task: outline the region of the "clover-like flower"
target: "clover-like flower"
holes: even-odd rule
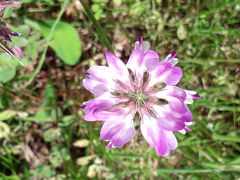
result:
[[[126,64],[113,54],[106,50],[105,54],[108,66],[94,66],[90,67],[85,75],[89,77],[83,80],[84,87],[95,95],[95,98],[85,103],[83,107],[86,111],[84,118],[87,121],[105,121],[100,133],[101,140],[109,141],[106,147],[118,147],[122,146],[132,139],[135,134],[135,129],[139,121],[141,131],[146,140],[156,151],[159,156],[166,156],[177,147],[177,140],[172,132],[178,131],[183,133],[190,130],[189,126],[192,120],[192,115],[186,104],[193,103],[193,99],[201,97],[194,91],[186,90],[176,86],[182,76],[182,72],[181,68],[175,66],[179,60],[176,58],[176,53],[172,53],[163,60],[161,62],[157,53],[153,50],[149,50],[150,46],[149,43],[140,38],[135,44],[135,48]]]
[[[15,59],[22,65],[25,65],[13,54],[15,53],[19,55],[21,58],[23,57],[22,54],[18,54],[20,53],[20,51],[16,51],[16,50],[20,50],[19,48],[17,49],[10,49],[7,44],[7,41],[12,41],[11,37],[14,36],[19,36],[21,35],[17,33],[10,30],[7,26],[3,25],[0,25],[0,50],[11,56]],[[21,1],[3,1],[5,2],[0,2],[0,21],[2,21],[2,17],[5,10],[5,8],[10,7],[17,7],[21,6]]]

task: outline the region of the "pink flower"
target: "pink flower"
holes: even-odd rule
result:
[[[20,58],[24,58],[24,54],[22,50],[19,46],[14,46],[12,50],[15,54],[17,54]]]
[[[87,121],[104,121],[100,134],[101,139],[109,142],[106,147],[118,147],[122,146],[132,139],[135,134],[135,123],[140,122],[140,129],[147,142],[154,148],[159,156],[166,156],[177,147],[177,141],[173,133],[175,131],[184,132],[191,130],[188,126],[192,120],[192,115],[186,104],[191,103],[200,96],[194,91],[185,90],[176,86],[182,76],[182,72],[181,68],[175,66],[179,60],[176,58],[176,53],[172,53],[163,60],[159,62],[159,55],[154,51],[149,49],[149,43],[140,38],[135,44],[135,48],[126,64],[109,51],[105,51],[105,54],[108,66],[94,66],[90,67],[86,74],[89,77],[83,81],[84,87],[95,95],[95,98],[85,103],[83,107],[86,111],[84,118]]]

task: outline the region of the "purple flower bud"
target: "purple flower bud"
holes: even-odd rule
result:
[[[15,54],[17,54],[20,58],[24,58],[24,54],[21,48],[17,46],[14,46],[12,50]]]

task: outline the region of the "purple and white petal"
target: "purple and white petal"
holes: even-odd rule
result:
[[[159,65],[159,66],[152,71],[149,72],[151,76],[151,80],[149,82],[148,86],[151,87],[155,85],[157,83],[162,82],[166,84],[167,85],[176,85],[180,80],[182,76],[182,72],[181,68],[177,67],[172,67],[172,65],[170,63],[166,62]]]
[[[117,57],[109,51],[106,50],[105,53],[106,58],[108,66],[110,69],[112,75],[110,76],[115,80],[120,80],[129,85],[130,83],[129,79],[128,72],[126,65],[124,64],[122,60]]]
[[[176,52],[173,52],[167,56],[162,62],[168,62],[172,64],[172,66],[175,66],[178,62],[178,60],[179,59],[175,58],[177,54]]]
[[[128,61],[126,65],[126,67],[130,69],[134,72],[138,71],[141,68],[143,56],[144,56],[144,52],[138,49],[135,49],[131,54]]]
[[[177,146],[177,142],[175,137],[171,131],[167,131],[162,128],[158,123],[157,120],[152,117],[145,115],[143,115],[141,125],[141,131],[146,140],[151,146],[155,148],[156,151],[159,156],[167,156],[170,152],[170,150],[172,150],[176,148]]]
[[[113,106],[121,102],[121,99],[116,98],[111,95],[112,94],[108,93],[109,92],[105,93],[100,96],[96,97],[96,98],[85,103],[85,108],[86,112],[84,116],[84,120],[88,121],[92,121],[103,120],[105,119],[98,119],[98,113],[101,113],[103,111],[111,111],[113,110]]]
[[[166,99],[173,97],[178,99],[183,102],[187,99],[186,98],[187,94],[186,94],[185,90],[182,89],[176,86],[172,86],[168,85],[163,88],[163,89],[159,91],[154,94],[152,94],[161,99],[163,99],[168,100]]]
[[[193,99],[198,99],[202,97],[196,93],[198,92],[195,91],[185,90],[187,96],[185,101],[183,102],[186,104],[192,104],[193,103]]]
[[[155,105],[152,106],[154,110],[159,118],[171,119],[171,121],[175,121],[178,125],[179,129],[181,127],[183,127],[181,123],[180,125],[179,122],[184,122],[184,123],[193,121],[192,120],[192,114],[188,107],[186,105],[185,107],[186,109],[185,113],[175,111],[171,108],[170,104],[166,104],[168,105],[161,105],[163,106]],[[170,128],[172,128],[172,126],[167,127]],[[175,131],[174,129],[171,130]]]
[[[83,82],[83,86],[89,91],[95,95],[99,96],[100,95],[106,92],[110,91],[109,84],[108,84],[101,82],[97,81],[99,80],[93,79],[84,79]]]
[[[103,126],[101,130],[100,135],[101,139],[105,140],[106,141],[110,141],[109,145],[107,147],[111,146],[115,147],[119,147],[122,146],[132,139],[135,134],[135,130],[133,122],[133,118],[132,114],[130,114],[120,119],[118,119],[110,121],[106,121]]]
[[[138,49],[144,52],[148,51],[150,48],[150,43],[147,41],[143,41],[143,39],[144,38],[140,37],[139,36],[138,41],[136,41],[134,49]]]

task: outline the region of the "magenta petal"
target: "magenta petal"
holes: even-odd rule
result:
[[[86,106],[84,105],[79,107],[81,109],[85,109]]]
[[[192,114],[188,107],[186,105],[186,109],[187,111],[180,117],[182,118],[178,118],[181,120],[185,122],[191,122],[192,120]]]
[[[173,133],[169,131],[165,131],[166,141],[168,142],[168,146],[170,150],[172,150],[176,149],[178,144],[177,141],[177,140]]]
[[[100,137],[104,140],[106,141],[107,140],[111,141],[111,145],[115,147],[119,147],[122,146],[132,139],[135,134],[135,129],[133,125],[132,119],[132,115],[129,115],[125,117],[122,116],[122,119],[120,119],[113,121],[106,121],[103,126],[100,133]]]
[[[113,79],[112,73],[108,67],[104,66],[91,66],[87,72],[89,79],[84,79],[83,82],[84,87],[91,92],[96,95],[100,95],[108,91],[110,91],[117,90],[119,87]]]
[[[138,71],[141,66],[142,62],[143,55],[144,57],[144,52],[140,51],[142,50],[137,49],[132,52],[126,65],[126,67],[130,69],[135,72],[137,69]]]
[[[178,98],[180,101],[184,102],[186,98],[186,92],[182,89],[176,86],[168,86],[166,87],[162,90],[166,90],[168,95],[174,97]]]
[[[178,117],[176,117],[172,114],[175,113],[170,111],[169,105],[168,105],[164,107],[158,105],[154,105],[153,107],[155,112],[156,112],[158,116],[157,121],[157,125],[165,130],[172,131],[178,131],[184,129],[185,125],[184,121],[181,119],[182,115],[181,114],[177,114]]]
[[[143,118],[141,124],[141,131],[146,140],[151,146],[155,148],[156,151],[159,156],[167,156],[170,152],[170,150],[175,149],[177,145],[175,136],[173,135],[171,131],[167,131],[162,128],[159,122],[155,119],[146,115],[143,115]]]
[[[84,79],[83,82],[83,86],[88,90],[94,94],[96,95],[100,95],[104,93],[109,91],[108,87],[106,86],[107,84],[102,83],[97,80],[93,79]]]
[[[201,98],[201,96],[197,94],[193,95],[192,96],[193,99],[197,99]]]
[[[169,152],[168,143],[167,143],[165,135],[163,130],[159,130],[157,138],[156,136],[151,136],[153,140],[154,147],[156,151],[159,156],[164,156],[168,154],[169,154]]]
[[[182,76],[182,72],[181,68],[173,66],[173,68],[170,63],[167,62],[160,64],[154,71],[150,71],[150,73],[152,76],[150,83],[150,87],[151,86],[159,82],[162,82],[168,85],[176,85],[180,80]]]
[[[143,38],[141,37],[139,37],[137,42],[135,44],[135,49],[134,47],[135,51],[137,49],[143,51],[141,52],[145,52],[148,51],[150,47],[150,43],[147,41],[143,41]]]
[[[178,113],[182,114],[187,112],[187,108],[185,104],[176,98],[172,98],[169,103],[169,105],[173,112],[174,111]]]
[[[170,52],[170,58],[169,56],[168,60],[171,60],[175,58],[177,54],[176,52],[172,52],[171,54]]]
[[[112,77],[115,80],[121,81],[122,82],[129,86],[130,84],[129,76],[127,68],[125,64],[117,57],[109,51],[106,50],[105,53],[106,58],[107,62],[108,65],[111,72],[112,73],[108,76]]]
[[[165,130],[174,131],[178,131],[183,129],[184,127],[185,122],[191,122],[192,120],[192,116],[191,112],[186,105],[185,109],[186,107],[186,112],[183,113],[179,112],[181,113],[172,110],[169,104],[168,105],[164,105],[164,107],[158,105],[154,105],[153,108],[156,113],[157,113],[159,122],[159,125],[165,129]]]
[[[152,70],[159,66],[160,64],[159,57],[157,53],[158,52],[156,52],[152,50],[148,50],[145,54],[143,58],[142,63],[144,66],[145,68],[146,66],[145,70]]]
[[[84,74],[83,72],[83,76],[85,76],[89,77],[90,75],[90,74],[85,72]]]
[[[186,125],[184,129],[187,131],[193,131],[187,126]]]
[[[159,98],[167,100],[172,97],[176,98],[183,102],[185,101],[186,97],[187,96],[185,91],[182,89],[176,86],[168,86],[164,87],[161,91],[158,91],[155,95]]]
[[[158,118],[158,123],[160,127],[161,125],[163,129],[170,131],[178,131],[184,129],[185,125],[184,122],[180,121],[176,118],[173,118],[170,114],[168,117],[160,118]]]
[[[177,54],[176,52],[173,52],[167,56],[162,62],[165,63],[163,62],[168,62],[172,64],[172,66],[175,66],[177,64],[178,60],[179,59],[175,58]]]
[[[170,152],[170,150],[172,150],[176,149],[178,144],[176,138],[172,132],[170,131],[162,130],[159,132],[159,136],[157,140],[156,138],[155,145],[155,147],[154,145],[156,151],[159,156],[168,156]]]
[[[97,119],[106,121],[110,120],[114,120],[119,118],[119,119],[123,118],[122,116],[126,114],[126,110],[122,109],[116,109],[112,110],[107,110],[99,111],[99,112],[94,114]]]
[[[162,83],[163,82],[168,85],[176,85],[180,80],[182,76],[182,72],[181,68],[177,67],[172,67],[171,70],[168,71],[164,74],[163,75],[164,79],[163,77]]]
[[[196,92],[196,91],[185,90],[185,91],[187,95],[185,102],[185,104],[189,104],[193,103],[193,99],[197,99],[201,98]]]
[[[143,40],[143,37],[141,36],[137,38],[139,39],[138,40],[139,44],[142,44]]]
[[[162,75],[163,74],[171,70],[172,67],[170,63],[166,62],[161,64],[155,69],[154,73],[153,71],[154,78],[155,78],[159,79]]]
[[[150,87],[157,83],[162,82],[166,84],[167,85],[176,85],[180,80],[182,76],[182,72],[181,68],[173,66],[173,68],[171,64],[172,63],[166,62],[159,65],[159,66],[152,71],[153,70],[149,71],[149,72],[151,76],[151,79],[148,86]]]
[[[114,135],[124,127],[124,125],[125,124],[121,123],[121,120],[117,121],[106,121],[103,126],[101,130],[100,135],[101,139],[102,139],[106,141],[107,140],[111,140]]]
[[[113,83],[112,73],[109,67],[105,66],[93,66],[89,68],[87,72],[89,74],[90,78],[98,80],[99,82],[108,83]]]
[[[143,77],[143,73],[151,69],[151,70],[155,68],[160,64],[158,55],[155,51],[149,50],[145,52],[142,51],[138,49],[135,49],[132,53],[130,57],[126,66],[134,72],[135,72],[139,80],[140,79]]]
[[[111,148],[112,147],[112,143],[110,142],[104,147],[107,148]]]
[[[107,63],[109,67],[112,71],[116,71],[117,73],[122,74],[127,70],[125,64],[117,57],[112,53],[111,52],[106,50],[105,53],[106,58],[107,62]]]
[[[14,50],[12,51],[20,57],[20,58],[24,58],[24,54],[21,48],[17,46],[14,46],[12,50]]]
[[[125,144],[133,138],[135,134],[135,128],[132,126],[128,127],[126,127],[119,132],[115,134],[115,135],[112,139],[112,141],[111,141],[114,146],[117,147],[123,146]]]
[[[105,119],[98,119],[98,113],[101,113],[103,111],[112,111],[112,106],[120,102],[122,100],[114,98],[110,93],[105,93],[101,95],[90,101],[86,102],[85,107],[86,112],[84,116],[84,120],[88,121],[92,121],[103,120]]]

